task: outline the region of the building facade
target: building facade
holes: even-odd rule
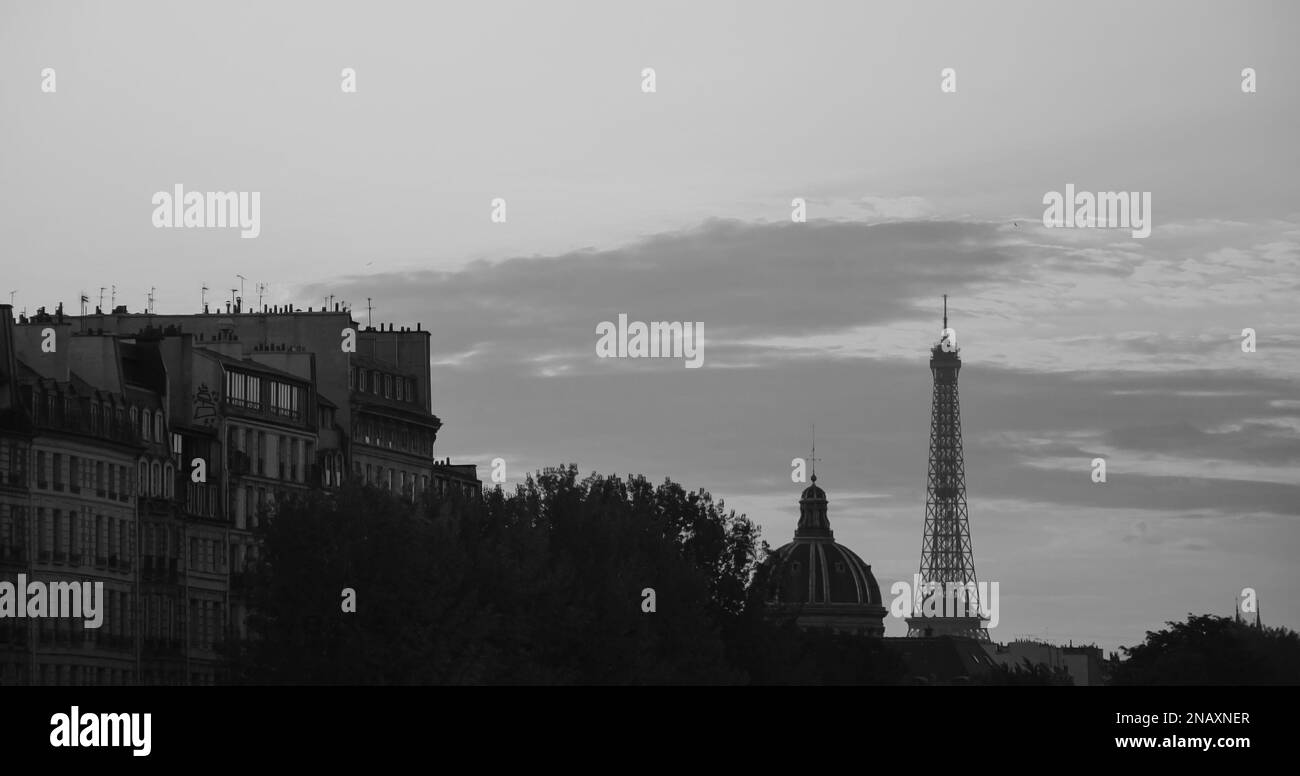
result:
[[[414,500],[426,493],[481,493],[476,467],[433,458],[440,421],[432,412],[428,331],[359,328],[347,310],[238,310],[176,317],[126,313],[64,316],[60,310],[14,321],[11,307],[0,304],[0,582],[18,580],[103,582],[102,626],[88,629],[79,618],[0,618],[0,684],[209,684],[224,681],[223,641],[245,635],[247,571],[257,556],[259,522],[276,501],[315,489],[333,489],[352,476]],[[353,331],[353,348],[347,347],[345,329]]]

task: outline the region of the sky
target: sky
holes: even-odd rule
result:
[[[835,536],[869,562],[884,589],[917,571],[924,513],[930,393],[928,348],[940,335],[943,293],[962,349],[961,396],[971,530],[979,579],[1000,583],[998,641],[1027,636],[1116,648],[1190,612],[1229,614],[1242,588],[1256,589],[1265,623],[1299,628],[1300,466],[1300,71],[1300,6],[1288,2],[900,3],[832,2],[232,3],[2,3],[0,22],[0,287],[20,311],[100,300],[176,314],[228,299],[243,277],[245,299],[304,307],[344,299],[362,323],[421,324],[432,332],[434,410],[445,422],[435,453],[491,470],[492,458],[505,459],[508,488],[539,467],[574,462],[585,472],[635,473],[705,489],[758,522],[774,548],[790,539],[799,513],[790,459],[808,455],[812,423]],[[704,366],[687,370],[680,359],[598,359],[595,327],[622,314],[631,320],[700,322],[704,331]],[[237,229],[156,229],[152,196],[179,183],[187,190],[260,192],[260,235],[244,240]],[[1119,229],[1046,228],[1043,196],[1074,189],[1150,193],[1150,237]],[[1107,482],[1093,483],[1091,460],[1107,460]],[[792,199],[806,201],[807,223],[792,222]],[[1242,329],[1256,330],[1256,352],[1242,352]],[[356,92],[342,91],[342,69],[354,68]],[[943,68],[954,68],[956,91],[941,90]],[[506,200],[505,223],[491,219],[494,198]],[[1245,67],[1255,69],[1255,92],[1241,90]],[[643,69],[654,68],[655,92],[643,92]],[[55,91],[43,91],[43,68],[55,69]]]

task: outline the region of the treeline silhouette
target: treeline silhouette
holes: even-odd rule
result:
[[[576,465],[537,472],[509,494],[497,488],[478,499],[410,503],[374,488],[351,484],[332,496],[317,494],[282,504],[265,524],[261,556],[250,574],[250,638],[229,646],[235,680],[243,683],[342,684],[881,684],[902,679],[902,661],[878,640],[799,629],[788,619],[773,618],[764,605],[758,561],[766,550],[753,523],[702,491],[689,492],[669,480],[656,487],[642,477],[591,476],[579,479]],[[356,612],[342,612],[344,588],[355,590]],[[647,587],[654,590],[654,612],[645,612]]]
[[[1133,647],[1123,647],[1125,660],[1112,653],[1110,660],[1110,684],[1118,685],[1300,685],[1300,635],[1290,629],[1278,627],[1258,627],[1223,616],[1188,614],[1186,622],[1168,622],[1165,629],[1147,632],[1144,642]]]
[[[766,568],[758,563],[768,550],[753,523],[702,491],[689,492],[669,480],[655,487],[643,477],[591,476],[580,479],[575,464],[538,472],[509,493],[497,488],[480,498],[408,502],[384,490],[353,483],[330,495],[316,493],[281,504],[262,524],[262,553],[248,576],[249,638],[225,644],[234,683],[269,684],[889,684],[936,681],[908,675],[903,659],[883,640],[797,628],[789,614],[779,615],[766,605]],[[1103,667],[1109,684],[1300,684],[1300,636],[1285,628],[1256,628],[1222,617],[1189,615],[1188,620],[1148,634],[1145,643],[1110,656]],[[1070,684],[1068,674],[1028,663],[997,667],[955,681],[969,685]],[[344,589],[355,592],[355,612],[343,612]],[[654,590],[654,612],[644,611],[646,588]]]

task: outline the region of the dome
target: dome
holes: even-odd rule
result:
[[[831,540],[798,539],[779,548],[775,553],[774,572],[771,578],[775,603],[786,605],[813,604],[841,604],[875,606],[883,606],[879,586],[869,566],[853,551]]]
[[[800,627],[817,627],[883,637],[885,609],[879,586],[869,566],[852,550],[834,541],[828,518],[828,503],[825,491],[817,485],[815,475],[813,481],[800,495],[800,517],[793,541],[777,549],[764,563],[767,575],[768,600],[775,613],[794,612]]]
[[[815,484],[815,474],[813,478],[813,483],[806,488],[801,495],[801,500],[826,500],[826,494],[824,490]]]

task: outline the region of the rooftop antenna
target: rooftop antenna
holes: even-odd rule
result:
[[[201,304],[202,308],[206,310],[207,305],[206,300],[206,294],[209,288],[204,281],[201,287]]]
[[[86,314],[86,307],[88,303],[88,297],[84,292],[80,294],[81,311],[81,315],[83,319]],[[84,320],[83,322],[83,328],[84,326]]]
[[[104,287],[100,287],[99,299],[98,300],[97,312],[102,313],[102,304],[103,292],[107,289]]]
[[[267,284],[263,282],[259,282],[256,286],[256,290],[258,294],[258,309],[262,306],[263,295],[268,288]]]
[[[151,316],[154,312],[154,298],[156,287],[151,287],[151,288],[148,294],[148,302],[147,311]]]
[[[943,328],[946,330],[948,327],[948,323],[947,302],[948,294],[943,294],[944,302],[944,311]]]
[[[241,299],[245,296],[244,289],[244,281],[247,279],[241,273],[236,275],[241,281],[239,292],[239,298]]]
[[[371,298],[367,297],[368,328],[373,328],[372,319],[372,311]]]

